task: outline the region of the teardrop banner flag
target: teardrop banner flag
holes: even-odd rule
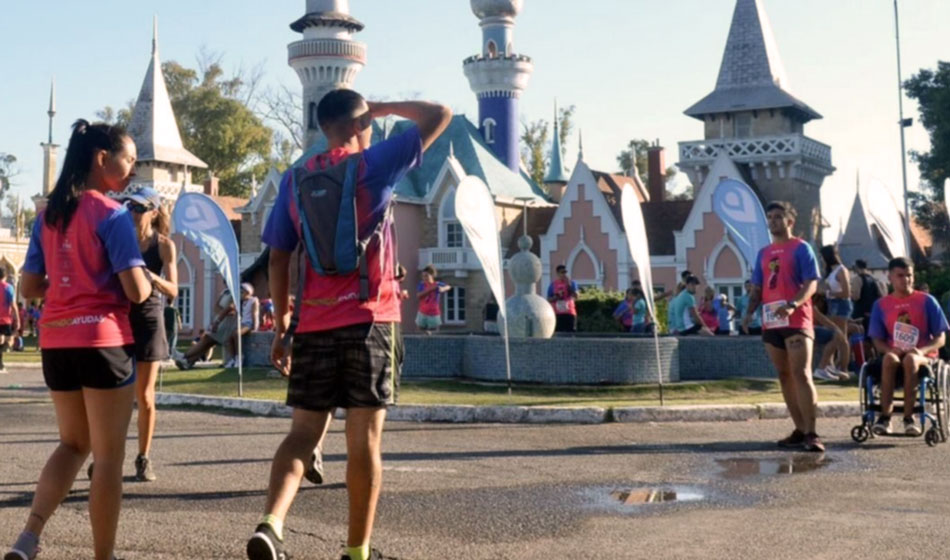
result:
[[[654,336],[657,366],[659,399],[662,406],[664,404],[663,393],[662,368],[660,356],[651,268],[650,263],[648,243],[642,209],[632,187],[628,184],[623,187],[621,194],[621,213],[629,252],[636,266],[650,315],[654,322]]]
[[[712,209],[729,232],[742,255],[748,268],[753,267],[758,251],[770,243],[771,239],[764,210],[757,196],[748,185],[741,181],[727,178],[720,181],[713,192]]]
[[[175,232],[181,233],[207,255],[222,276],[234,302],[237,324],[241,325],[240,310],[240,273],[238,243],[232,226],[222,208],[212,198],[202,193],[186,192],[179,195],[172,213],[172,219]],[[239,396],[243,396],[243,360],[238,359],[239,377]],[[237,337],[237,354],[241,357],[241,337]]]
[[[501,259],[499,230],[496,217],[494,200],[486,184],[479,177],[469,175],[462,180],[455,190],[455,209],[456,217],[461,224],[471,247],[479,261],[499,308],[506,356],[506,370],[509,395],[511,394],[511,372],[504,282]]]

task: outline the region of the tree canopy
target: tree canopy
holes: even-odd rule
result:
[[[550,125],[544,118],[530,122],[522,122],[521,148],[522,152],[522,158],[529,171],[530,176],[536,184],[543,185],[549,162],[550,147],[548,143],[550,135]],[[558,132],[562,158],[565,154],[567,140],[574,128],[573,118],[575,110],[575,105],[558,109]]]
[[[916,219],[925,227],[935,233],[942,234],[944,240],[950,232],[950,223],[944,203],[944,183],[950,176],[950,62],[939,61],[936,70],[923,69],[904,82],[903,86],[908,96],[918,102],[921,123],[930,136],[930,150],[926,152],[911,151],[911,156],[918,166],[921,176],[921,181],[924,188],[922,193],[910,193]]]

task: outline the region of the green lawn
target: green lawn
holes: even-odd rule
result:
[[[455,380],[413,380],[402,383],[399,396],[399,404],[519,405],[524,406],[593,406],[610,407],[657,404],[657,389],[654,385],[584,387],[560,386],[516,385],[510,398],[505,385]],[[777,380],[731,379],[718,381],[677,383],[664,386],[665,404],[753,404],[769,402],[783,402]],[[215,368],[185,371],[165,370],[163,391],[221,396],[237,396],[237,370]],[[269,377],[265,368],[251,368],[244,371],[244,397],[283,401],[286,395],[286,380]],[[819,398],[824,401],[858,401],[858,391],[853,381],[849,383],[819,382]]]

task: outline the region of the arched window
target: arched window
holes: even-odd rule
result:
[[[489,40],[486,46],[486,50],[488,58],[497,58],[497,46],[494,40]]]
[[[451,188],[449,192],[444,196],[440,206],[439,217],[439,243],[440,247],[451,248],[461,248],[467,246],[467,242],[462,227],[455,214],[455,189]]]
[[[317,113],[317,102],[310,102],[308,108],[308,129],[315,130],[319,128],[318,124]]]
[[[497,124],[495,120],[491,118],[487,118],[482,122],[484,139],[487,144],[495,144],[495,129]]]

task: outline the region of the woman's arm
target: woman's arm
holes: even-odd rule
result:
[[[839,292],[833,294],[834,297],[840,299],[851,299],[851,292],[850,275],[848,270],[842,266],[836,275],[836,278],[842,288]]]
[[[22,295],[27,299],[38,299],[45,298],[45,294],[49,284],[47,277],[42,274],[37,274],[23,271],[22,275],[21,286]],[[33,317],[32,312],[29,316]]]
[[[148,298],[152,290],[152,286],[147,277],[147,270],[143,267],[137,266],[119,272],[118,276],[124,292],[127,298],[133,303],[142,303]]]
[[[153,285],[157,290],[165,295],[170,299],[174,299],[178,294],[177,267],[177,250],[173,241],[165,236],[159,236],[159,250],[162,261],[165,278],[153,276]]]

